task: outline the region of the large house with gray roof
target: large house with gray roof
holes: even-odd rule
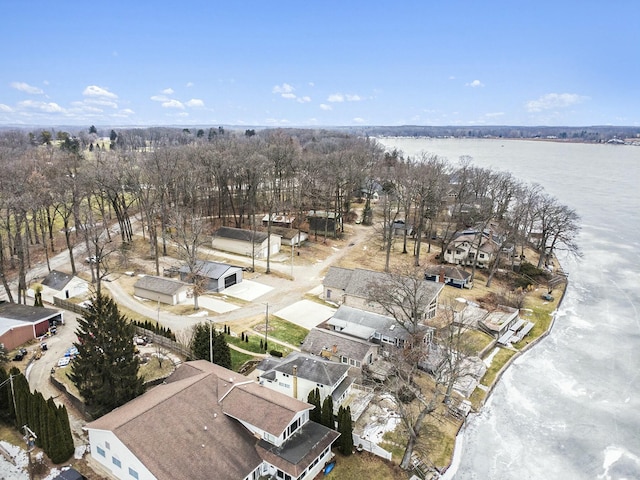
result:
[[[193,480],[257,480],[265,477],[285,480],[314,479],[331,457],[331,446],[340,434],[309,419],[309,412],[314,406],[263,386],[237,373],[206,361],[200,360],[183,364],[162,384],[85,426],[89,436],[91,458],[117,479],[158,480],[188,479]]]
[[[319,357],[297,352],[293,352],[283,359],[272,357],[265,358],[256,368],[260,384],[272,389],[283,393],[299,400],[306,401],[310,392],[317,388],[320,393],[321,404],[327,396],[331,396],[336,414],[342,403],[347,397],[354,378],[348,376],[350,365],[327,361]]]
[[[328,301],[338,304],[378,313],[385,313],[379,304],[370,298],[371,289],[375,286],[388,284],[394,289],[390,274],[363,269],[350,269],[331,266],[328,271],[323,281],[324,298]],[[444,285],[433,282],[422,281],[419,294],[424,300],[423,320],[433,318],[437,311],[439,296]]]

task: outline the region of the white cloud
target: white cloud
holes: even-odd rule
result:
[[[185,108],[183,104],[179,101],[174,99],[170,99],[162,103],[162,107],[167,108],[172,108],[183,109]]]
[[[177,116],[182,117],[187,117],[190,115],[186,112],[181,112],[177,114]]]
[[[273,87],[272,92],[272,93],[281,94],[285,94],[293,92],[296,89],[290,85],[286,83],[281,84],[283,85],[277,85]]]
[[[18,103],[19,106],[30,109],[38,110],[49,113],[62,112],[64,111],[59,105],[53,102],[43,102],[37,101],[27,100]]]
[[[361,101],[363,98],[356,94],[349,94],[335,93],[330,95],[327,99],[328,102],[339,103],[346,101],[348,102]]]
[[[37,87],[33,86],[30,85],[25,82],[12,82],[11,87],[23,92],[31,94],[43,94],[44,92],[43,90]]]
[[[199,99],[191,99],[185,103],[189,107],[204,107],[204,103],[203,100]]]
[[[131,109],[123,109],[119,112],[122,114],[127,115],[131,115],[136,113]]]
[[[351,120],[355,123],[361,124],[365,122],[366,121],[362,118],[360,117],[356,117]]]
[[[320,104],[320,108],[323,110],[328,111],[332,110],[332,106],[330,105],[324,104]]]
[[[293,99],[297,98],[295,94],[291,93],[282,93],[281,96],[283,98],[289,99]]]
[[[188,88],[193,87],[194,85],[194,83],[192,82],[187,82],[185,86]]]
[[[484,87],[484,84],[479,80],[473,80],[472,82],[464,84],[467,86],[474,88],[480,87]]]
[[[163,95],[155,95],[149,98],[151,99],[151,100],[159,102],[166,102],[170,100],[167,96]]]
[[[311,102],[311,98],[308,96],[305,96],[297,98],[297,101],[300,103],[307,103]]]
[[[87,86],[83,92],[83,96],[96,97],[102,97],[115,99],[118,98],[117,95],[111,92],[104,88],[93,85]]]
[[[166,95],[170,95],[174,93],[174,90],[171,88],[167,88],[163,90],[162,89],[161,93]]]
[[[456,78],[456,77],[452,75],[447,78],[450,80],[455,80]]]
[[[314,87],[315,85],[315,83],[314,82],[310,82],[307,84],[311,87]]]
[[[108,100],[91,98],[84,101],[85,104],[97,105],[114,108],[118,108],[118,104],[115,102]]]
[[[578,104],[590,98],[576,94],[565,93],[561,94],[551,93],[543,95],[536,100],[528,101],[525,105],[529,112],[540,112],[544,110],[548,110],[558,108],[563,108]]]
[[[505,115],[505,113],[503,112],[491,112],[485,114],[485,117],[492,118],[499,117]]]
[[[5,112],[13,112],[13,109],[8,106],[4,104],[0,104],[0,111]]]

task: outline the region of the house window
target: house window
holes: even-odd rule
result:
[[[105,442],[105,445],[106,449],[110,450],[108,449],[110,449],[110,445],[109,442]]]
[[[326,294],[326,299],[331,299],[331,295],[332,291],[329,289],[327,289]]]
[[[341,356],[340,359],[341,363],[346,364],[348,364],[349,360],[348,357],[344,356]]]
[[[116,467],[121,468],[121,461],[115,457],[112,457],[112,462]]]
[[[264,439],[269,442],[272,443],[274,443],[276,439],[275,438],[274,436],[266,432],[264,432]]]
[[[133,469],[130,466],[128,470],[130,476],[135,479],[137,480],[139,477],[138,472]]]
[[[352,366],[358,367],[359,369],[360,365],[360,362],[352,359],[351,358],[349,364]]]
[[[105,450],[98,446],[96,448],[98,454],[105,458],[106,454]]]

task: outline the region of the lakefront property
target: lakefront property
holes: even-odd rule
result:
[[[573,213],[540,191],[534,205],[509,176],[467,165],[428,169],[379,148],[369,139],[316,132],[353,164],[354,179],[338,171],[332,179],[312,175],[324,150],[310,152],[318,137],[306,138],[308,149],[300,147],[304,139],[279,132],[266,133],[259,144],[238,134],[233,140],[248,147],[269,146],[260,158],[294,145],[290,170],[256,182],[238,163],[233,181],[212,167],[191,179],[197,183],[185,191],[176,175],[170,188],[146,183],[117,190],[117,202],[125,202],[130,210],[62,232],[58,243],[69,243],[55,263],[61,273],[41,280],[48,288],[59,287],[64,294],[50,297],[48,289],[32,286],[34,304],[44,292],[60,307],[75,311],[82,317],[47,343],[40,315],[33,330],[19,336],[8,322],[5,337],[28,351],[15,362],[46,382],[32,387],[51,386],[87,416],[77,438],[91,446],[86,462],[107,479],[227,478],[258,480],[314,478],[326,472],[329,478],[343,478],[353,461],[359,471],[376,463],[379,478],[432,478],[445,471],[450,461],[455,437],[469,412],[480,409],[506,365],[546,333],[565,280],[553,251],[577,233]],[[215,158],[227,137],[199,144],[205,158]],[[93,287],[73,295],[68,280],[76,275]],[[134,148],[129,159],[140,173],[151,167]],[[35,243],[28,247],[47,260],[49,244]],[[42,353],[65,341],[64,358]],[[532,206],[546,202],[567,221]],[[375,152],[376,165],[357,164],[371,152]],[[146,195],[154,194],[157,205],[146,210]],[[396,468],[392,477],[381,473],[386,465]],[[189,163],[181,172],[207,167]],[[374,195],[361,192],[384,184]],[[101,309],[107,299],[118,307]],[[419,189],[426,185],[438,186],[432,192]],[[163,153],[164,145],[153,145],[154,152]],[[90,200],[102,192],[97,184]],[[337,194],[334,179],[342,178]]]

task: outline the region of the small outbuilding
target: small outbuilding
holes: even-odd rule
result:
[[[209,261],[197,261],[195,271],[197,276],[203,278],[206,291],[220,292],[231,286],[242,282],[243,276],[242,268],[224,263]],[[192,274],[188,266],[184,265],[179,269],[180,279],[187,282],[193,283]]]
[[[146,275],[138,280],[134,285],[134,295],[138,297],[159,302],[170,305],[175,305],[180,303],[186,301],[188,293],[191,287],[188,283],[168,278]]]
[[[294,228],[272,227],[272,233],[281,236],[281,241],[282,245],[292,246],[290,245],[298,246],[308,240],[308,234],[305,232]]]
[[[221,227],[214,233],[211,246],[215,249],[245,256],[259,258],[266,258],[269,250],[271,254],[275,254],[279,253],[281,246],[281,236],[271,233],[270,242],[267,233],[230,227]]]

